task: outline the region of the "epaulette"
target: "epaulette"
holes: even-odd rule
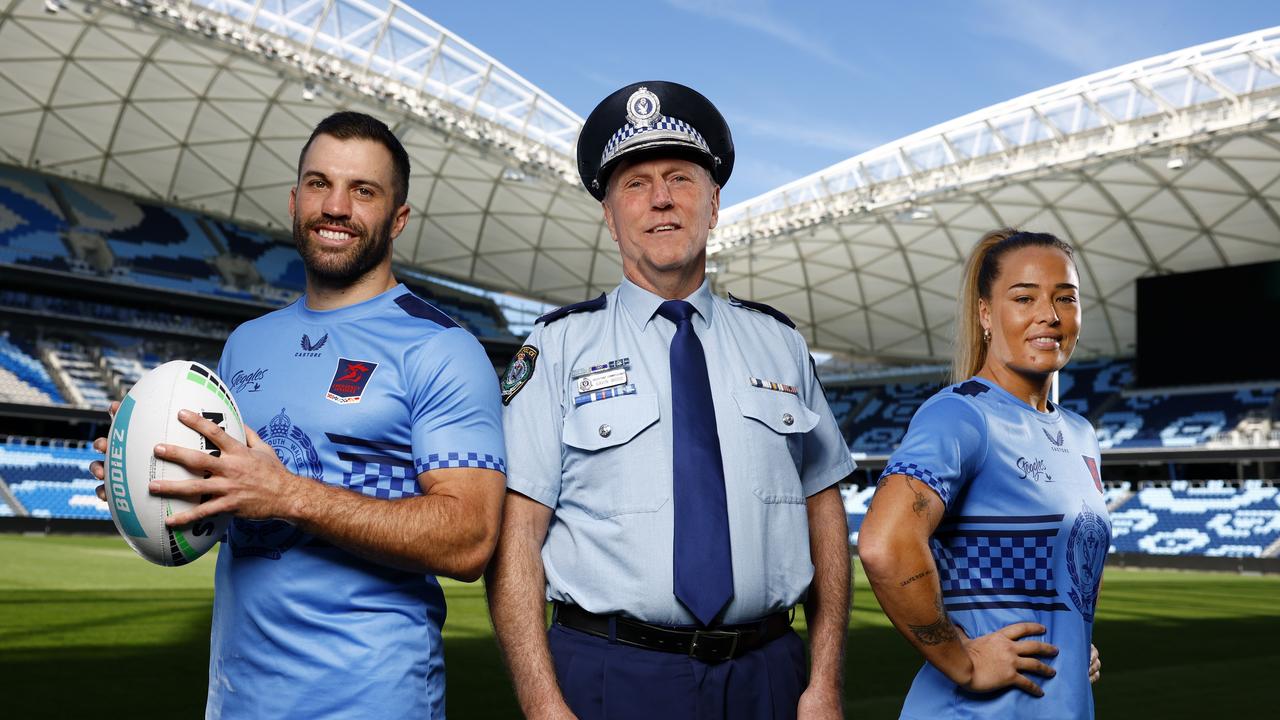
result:
[[[581,312],[590,312],[600,310],[605,308],[607,303],[606,295],[603,293],[596,298],[589,300],[564,306],[550,312],[538,318],[535,323],[549,324],[571,314]]]
[[[775,308],[762,303],[740,299],[729,293],[728,297],[732,304],[769,315],[785,325],[793,329],[797,326],[788,316]]]

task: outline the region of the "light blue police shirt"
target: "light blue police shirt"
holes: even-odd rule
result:
[[[418,474],[447,467],[505,469],[497,383],[490,363],[479,342],[445,315],[400,285],[364,302],[329,311],[309,310],[303,300],[240,326],[227,341],[218,372],[235,397],[247,427],[255,429],[292,473],[387,501],[420,495]],[[217,562],[209,670],[207,718],[444,718],[443,593],[435,577],[391,568],[362,558],[280,520],[254,521],[235,519],[229,529]]]
[[[542,552],[549,599],[575,604],[593,613],[619,613],[658,624],[693,624],[694,618],[673,595],[673,531],[670,345],[676,326],[654,313],[664,300],[626,280],[606,297],[603,308],[573,313],[536,326],[520,354],[526,364],[533,353],[532,372],[509,400],[503,419],[508,446],[508,487],[555,511]],[[855,467],[813,369],[804,339],[774,316],[713,296],[706,282],[686,300],[698,311],[692,324],[705,350],[724,467],[735,593],[725,612],[724,623],[747,622],[794,605],[803,598],[814,574],[809,551],[806,498],[845,478]],[[505,383],[520,379],[509,370]]]
[[[1043,414],[987,379],[975,378],[943,389],[923,404],[917,412],[902,443],[881,477],[900,473],[916,478],[937,492],[947,510],[930,543],[937,564],[943,600],[951,620],[973,638],[1017,622],[1036,622],[1048,628],[1046,634],[1027,638],[1057,645],[1059,655],[1041,659],[1057,671],[1055,677],[1030,676],[1046,693],[1040,699],[1014,688],[992,693],[972,693],[962,690],[928,662],[916,677],[902,709],[902,718],[1021,718],[1080,720],[1093,717],[1093,698],[1088,676],[1091,634],[1103,567],[1110,544],[1110,525],[1100,475],[1100,452],[1091,424],[1081,416],[1059,406]]]

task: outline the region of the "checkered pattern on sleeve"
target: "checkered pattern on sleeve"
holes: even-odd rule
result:
[[[915,463],[903,462],[894,462],[886,467],[879,479],[892,475],[898,474],[913,477],[925,483],[939,495],[945,506],[950,506],[950,494],[947,485],[937,478],[932,471]]]
[[[353,461],[351,471],[343,473],[343,485],[368,496],[391,500],[421,495],[417,480],[417,474],[407,465],[358,461]]]
[[[478,468],[495,470],[506,474],[505,460],[501,457],[482,453],[465,453],[451,452],[449,453],[434,453],[416,460],[415,465],[419,473],[431,470],[449,468]]]
[[[1052,535],[1016,535],[992,530],[991,534],[967,534],[931,540],[940,575],[941,587],[944,595],[963,595],[979,590],[1003,590],[1012,595],[1029,591],[1041,593],[1054,590]]]

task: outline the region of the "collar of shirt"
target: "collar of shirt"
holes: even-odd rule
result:
[[[624,277],[617,293],[618,302],[630,316],[636,326],[642,332],[647,331],[650,322],[655,316],[658,308],[666,299],[644,289]],[[693,305],[704,328],[709,327],[713,316],[713,300],[708,281],[704,279],[703,283],[691,294],[683,299]]]

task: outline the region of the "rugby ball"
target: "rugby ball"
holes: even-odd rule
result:
[[[231,517],[222,514],[185,526],[166,528],[165,519],[194,506],[189,500],[151,496],[147,485],[154,480],[190,480],[196,477],[183,466],[154,457],[153,448],[162,443],[216,453],[216,446],[178,420],[178,410],[189,409],[219,424],[229,435],[244,443],[246,435],[237,405],[223,382],[207,367],[192,361],[171,361],[145,373],[124,398],[112,422],[108,437],[105,481],[107,500],[115,526],[127,543],[143,558],[163,566],[182,566],[201,557],[223,536]]]

